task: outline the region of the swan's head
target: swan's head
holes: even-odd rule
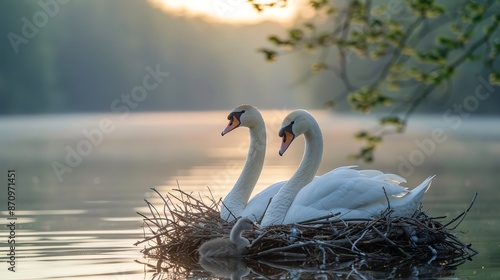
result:
[[[247,218],[240,218],[237,222],[234,227],[238,229],[239,231],[250,230],[255,230],[259,229],[251,219]]]
[[[314,119],[310,113],[304,110],[295,110],[285,117],[285,119],[283,120],[279,135],[282,139],[282,143],[281,147],[279,151],[280,156],[282,156],[288,148],[294,139],[299,136],[306,133],[311,127],[311,120],[314,121]]]
[[[229,114],[227,118],[229,122],[226,128],[222,131],[221,135],[223,136],[238,127],[242,126],[251,128],[260,122],[263,122],[262,117],[259,111],[256,107],[249,105],[240,105],[232,110]]]

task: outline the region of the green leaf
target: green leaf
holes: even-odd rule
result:
[[[451,31],[456,34],[460,33],[461,31],[461,29],[459,25],[460,24],[454,23],[450,25],[450,31]]]
[[[387,87],[389,90],[394,91],[399,91],[401,89],[401,85],[399,83],[395,82],[392,82],[388,84]]]
[[[318,35],[316,41],[317,39],[318,44],[322,46],[326,46],[328,43],[330,39],[331,38],[329,33],[323,33]]]
[[[416,50],[413,48],[409,46],[405,46],[402,50],[402,52],[403,54],[408,56],[412,56],[416,54]]]
[[[500,14],[497,14],[492,17],[492,18],[494,22],[495,23],[499,24],[500,22]]]
[[[433,5],[433,6],[429,8],[427,12],[427,16],[431,18],[435,18],[445,13],[445,8],[443,6],[437,5]]]
[[[277,57],[277,53],[276,51],[262,48],[257,50],[259,51],[257,52],[263,53],[265,57],[265,60],[269,62],[275,61]]]
[[[302,39],[303,35],[303,31],[300,29],[292,29],[290,30],[289,31],[289,38],[293,41],[298,41]]]
[[[401,132],[406,124],[402,119],[397,116],[387,116],[389,117],[384,117],[379,119],[379,122],[380,124],[385,126],[386,125],[394,126],[398,132]]]
[[[268,40],[272,43],[278,46],[283,42],[277,37],[278,36],[272,35],[268,37]]]
[[[326,10],[326,14],[331,15],[333,15],[336,11],[336,10],[333,6],[329,6]]]
[[[500,71],[496,71],[489,74],[489,80],[490,84],[498,86],[500,86]]]
[[[312,7],[317,10],[318,10],[325,6],[329,4],[328,1],[329,0],[310,0],[309,2]]]
[[[361,140],[367,137],[368,135],[369,134],[365,131],[361,131],[355,134],[355,138],[358,140]]]
[[[308,52],[313,52],[316,48],[314,44],[310,43],[306,43],[305,46],[306,50],[310,51]]]
[[[312,71],[315,72],[319,72],[323,70],[327,69],[327,65],[321,62],[314,62],[316,63],[312,63],[311,68]]]
[[[305,22],[307,23],[304,23],[304,27],[308,30],[310,31],[314,31],[316,28],[314,24],[309,22]]]
[[[463,42],[461,40],[457,40],[452,38],[446,37],[444,37],[440,36],[442,37],[437,37],[437,43],[443,46],[451,49],[460,48],[464,46]]]
[[[474,14],[480,14],[484,13],[484,5],[479,3],[472,2],[468,2],[470,3],[467,3],[466,8],[467,11]]]
[[[490,36],[491,36],[496,29],[497,29],[497,25],[499,24],[496,23],[491,24],[493,25],[485,26],[483,30],[485,34],[485,35]]]

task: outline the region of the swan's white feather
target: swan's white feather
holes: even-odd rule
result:
[[[249,201],[245,207],[242,212],[242,217],[247,217],[255,221],[259,221],[262,217],[266,208],[269,203],[271,199],[280,189],[287,181],[282,181],[273,184],[257,194],[251,199]]]
[[[423,195],[430,185],[433,176],[428,178],[417,187],[411,191],[398,185],[363,176],[362,172],[351,170],[356,172],[335,172],[335,170],[320,177],[301,189],[289,209],[284,220],[284,224],[293,223],[337,213],[342,214],[338,217],[345,219],[352,218],[372,218],[377,216],[387,209],[388,205],[387,199],[389,199],[393,216],[408,216],[413,214],[418,207]]]

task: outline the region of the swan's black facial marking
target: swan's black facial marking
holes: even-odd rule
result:
[[[241,123],[240,119],[242,114],[245,113],[245,110],[243,110],[239,112],[232,112],[228,115],[227,119],[230,121],[229,125],[232,125],[235,117],[240,123]]]
[[[287,133],[294,135],[293,130],[293,124],[296,122],[292,121],[290,124],[285,127],[281,128],[279,132],[279,137],[286,137],[285,132],[289,132]],[[286,139],[282,140],[285,141],[285,140]]]
[[[234,111],[229,114],[227,118],[229,121],[229,123],[226,128],[222,131],[221,135],[223,136],[229,132],[240,126],[241,122],[241,120],[240,119],[242,114],[245,113],[245,110],[241,110],[243,111],[236,112]]]

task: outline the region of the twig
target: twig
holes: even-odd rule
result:
[[[404,255],[405,255],[406,258],[411,258],[411,256],[407,253],[391,240],[386,236],[379,231],[376,227],[373,227],[374,231],[377,232],[378,235],[391,245],[398,249],[398,251]]]
[[[449,229],[452,230],[453,230],[457,228],[463,220],[472,207],[475,202],[476,199],[479,193],[475,192],[473,197],[472,200],[469,205],[460,215],[456,217],[446,224],[442,226],[442,228],[446,228],[451,224],[460,219],[460,221],[452,228]]]

